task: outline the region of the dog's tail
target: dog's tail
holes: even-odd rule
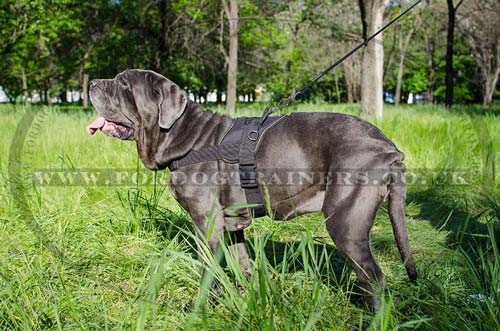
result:
[[[404,173],[405,169],[405,165],[400,161],[396,161],[391,164],[391,177],[388,186],[389,190],[388,209],[391,222],[397,246],[409,277],[411,281],[416,282],[417,274],[412,252],[409,242],[406,223],[405,210],[406,188],[405,177]]]

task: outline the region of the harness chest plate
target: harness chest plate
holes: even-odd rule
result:
[[[264,196],[259,187],[257,172],[256,157],[256,152],[260,141],[268,130],[286,116],[268,116],[263,123],[261,117],[241,117],[236,119],[231,129],[227,132],[219,145],[204,146],[200,149],[191,151],[183,157],[177,160],[173,161],[170,168],[174,171],[180,168],[188,165],[218,160],[222,160],[228,163],[239,163],[239,169],[240,185],[245,191],[247,203],[256,206],[251,208],[252,213],[255,218],[266,215]]]

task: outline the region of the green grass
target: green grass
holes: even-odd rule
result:
[[[355,278],[344,263],[327,234],[321,214],[307,215],[288,222],[277,222],[267,218],[257,219],[247,231],[248,243],[253,259],[253,276],[247,280],[239,271],[229,252],[223,252],[226,262],[224,268],[205,250],[199,262],[194,248],[199,240],[192,233],[189,217],[175,202],[164,185],[42,187],[32,184],[30,179],[9,177],[9,156],[14,136],[25,110],[3,105],[0,109],[1,136],[0,154],[0,329],[13,330],[166,330],[350,330],[354,324],[373,330],[411,329],[426,330],[500,330],[500,258],[498,252],[500,207],[497,154],[500,147],[500,119],[487,111],[473,116],[464,108],[449,111],[437,106],[388,107],[383,121],[373,121],[405,152],[407,169],[442,169],[434,172],[424,171],[426,183],[409,184],[407,203],[408,226],[419,274],[418,284],[409,283],[397,251],[385,206],[380,210],[372,234],[374,252],[387,278],[383,309],[376,315],[369,314],[356,293]],[[143,169],[133,143],[108,138],[101,134],[89,138],[84,129],[95,114],[74,109],[66,111],[50,109],[44,121],[39,115],[27,131],[33,142],[25,143],[21,155],[24,175],[41,168],[66,169],[95,168]],[[441,184],[444,169],[466,169],[470,174],[467,185],[453,186]],[[356,105],[299,105],[292,111],[333,111],[357,113]],[[242,108],[240,115],[260,115],[260,105]],[[208,267],[202,278],[200,272],[202,264]],[[160,184],[169,174],[157,175]],[[219,290],[212,294],[212,282]]]

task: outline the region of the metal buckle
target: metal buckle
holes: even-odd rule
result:
[[[243,165],[240,164],[239,168],[240,176],[240,181],[241,187],[246,189],[249,188],[254,188],[258,187],[257,177],[256,166],[255,164]]]
[[[258,139],[259,133],[259,132],[255,130],[250,130],[252,131],[249,131],[247,135],[248,139],[252,141],[256,141]]]

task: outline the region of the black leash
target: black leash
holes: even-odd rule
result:
[[[405,10],[379,30],[359,44],[353,49],[347,53],[338,60],[316,76],[298,90],[293,92],[289,97],[282,99],[274,106],[270,108],[266,107],[262,116],[261,125],[266,120],[269,115],[279,109],[281,109],[289,106],[292,102],[296,100],[297,96],[304,93],[307,89],[324,76],[362,47],[367,45],[370,41],[389,27],[419,4],[423,0],[417,0],[416,2]]]

